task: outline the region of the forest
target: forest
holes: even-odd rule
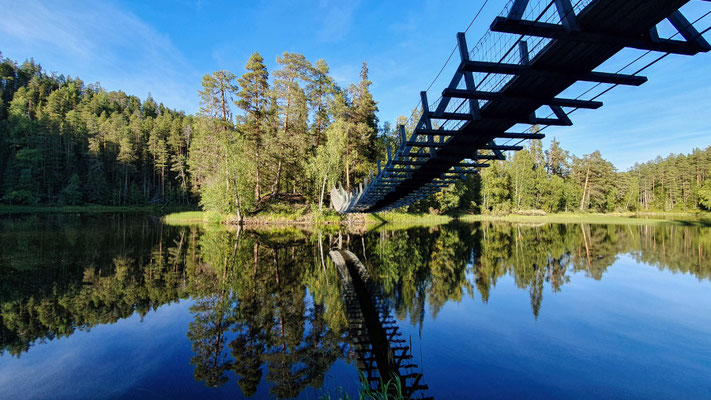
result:
[[[259,211],[265,203],[281,201],[303,204],[320,213],[328,207],[327,191],[339,182],[347,189],[357,186],[384,156],[387,145],[397,146],[397,137],[389,122],[379,123],[366,62],[361,66],[360,81],[343,88],[336,84],[324,59],[311,62],[300,54],[287,52],[276,58],[277,70],[269,72],[260,53],[252,54],[240,75],[224,70],[205,75],[195,101],[200,101],[200,112],[193,116],[167,107],[149,96],[144,100],[120,91],[107,91],[97,83],[88,84],[77,78],[49,73],[31,59],[20,64],[0,56],[0,202],[11,205],[200,205],[203,209],[241,216]],[[532,141],[525,150],[509,155],[507,161],[496,161],[478,175],[453,185],[438,194],[409,207],[408,211],[444,213],[490,212],[503,213],[530,210],[581,212],[711,210],[711,147],[638,164],[627,171],[619,171],[597,151],[580,157],[570,154],[554,139],[546,150],[540,141]],[[407,124],[403,116],[396,122]]]

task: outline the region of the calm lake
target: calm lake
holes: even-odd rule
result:
[[[459,399],[470,398],[709,398],[711,394],[711,227],[563,224],[534,225],[493,223],[461,224],[401,230],[382,228],[368,233],[228,230],[221,227],[163,225],[158,218],[142,215],[112,214],[108,215],[8,216],[0,218],[0,399],[158,398],[339,398],[346,394],[358,399],[361,377],[376,389],[382,376],[400,376],[401,389],[413,398]]]

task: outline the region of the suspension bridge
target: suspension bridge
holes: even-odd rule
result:
[[[460,62],[448,86],[442,90],[440,98],[430,104],[426,90],[420,93],[421,114],[412,132],[407,132],[404,126],[399,126],[399,147],[394,151],[388,146],[386,163],[378,162],[377,174],[373,173],[353,191],[347,192],[340,186],[331,190],[331,205],[337,212],[379,212],[406,206],[440,191],[454,183],[489,166],[488,161],[505,159],[505,152],[522,150],[521,141],[544,138],[542,130],[550,126],[572,126],[569,114],[578,109],[597,109],[603,105],[596,99],[618,85],[640,86],[648,79],[638,74],[669,54],[694,55],[711,50],[703,35],[710,29],[698,31],[694,25],[710,12],[691,22],[680,9],[692,0],[511,0],[481,40],[472,49],[467,45],[465,33],[457,33],[457,48]],[[644,50],[644,54],[661,53],[657,58],[632,74],[596,71],[600,66],[625,48]],[[560,96],[579,81],[594,85],[575,99]],[[667,20],[676,32],[667,38],[661,36],[659,25]],[[590,98],[583,98],[600,86],[602,92]],[[531,127],[523,131],[511,131],[522,123]],[[640,60],[642,56],[627,65],[631,65]]]

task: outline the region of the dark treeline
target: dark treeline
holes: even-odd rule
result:
[[[204,76],[199,94],[201,108],[199,115],[189,116],[156,103],[150,96],[144,101],[121,92],[108,92],[96,84],[86,84],[78,79],[46,73],[33,60],[18,64],[0,57],[0,201],[10,204],[102,204],[193,203],[200,200],[204,208],[224,212],[252,211],[261,200],[273,198],[281,193],[296,195],[310,203],[324,203],[324,194],[338,181],[350,187],[364,178],[384,150],[384,141],[378,137],[377,105],[370,94],[367,65],[363,63],[360,83],[340,89],[329,75],[329,66],[322,60],[312,63],[299,54],[285,53],[277,59],[278,69],[270,76],[261,56],[256,52],[249,60],[242,76],[223,70]]]
[[[32,60],[19,65],[0,56],[0,200],[10,204],[78,204],[89,203],[119,205],[170,202],[187,203],[192,200],[188,189],[187,152],[192,134],[194,119],[155,102],[150,96],[143,103],[139,98],[120,92],[108,92],[96,84],[86,84],[79,79],[46,73]]]
[[[200,202],[204,209],[242,214],[252,212],[268,200],[284,198],[322,208],[328,205],[327,192],[340,181],[349,190],[365,179],[384,155],[386,145],[397,143],[389,123],[379,126],[366,63],[362,67],[360,81],[343,89],[335,83],[324,60],[310,62],[302,55],[288,52],[276,58],[278,68],[270,74],[261,55],[253,53],[240,76],[224,69],[204,76],[199,96],[200,114],[192,116],[168,108],[149,97],[144,101],[121,92],[108,92],[96,84],[86,84],[79,79],[44,72],[39,65],[30,60],[19,65],[0,56],[0,201],[9,204],[94,204],[127,205],[157,203],[187,204]],[[505,212],[536,209],[548,211],[657,211],[711,209],[711,148],[656,159],[621,173],[597,151],[581,157],[573,156],[554,140],[546,151],[540,141],[532,141],[528,147],[483,170],[481,176],[455,184],[431,198],[411,207],[412,211],[452,212],[456,211]]]

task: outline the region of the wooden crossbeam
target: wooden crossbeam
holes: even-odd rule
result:
[[[418,135],[441,136],[452,136],[457,135],[462,133],[462,131],[454,130],[446,130],[442,129],[434,130],[426,130],[422,129],[415,132]]]
[[[532,117],[527,120],[523,119],[514,118],[510,118],[504,119],[510,122],[522,123],[526,123],[534,125],[564,126],[572,126],[573,124],[571,120],[570,120],[565,113],[559,114],[554,110],[555,115],[556,114],[557,118],[544,118]],[[560,108],[556,106],[553,106],[552,109],[555,107]],[[560,116],[566,116],[563,118]]]
[[[402,155],[405,157],[418,158],[423,158],[428,159],[432,157],[428,154],[424,154],[410,153],[411,154],[406,154]]]
[[[388,167],[386,170],[386,172],[395,173],[405,173],[414,172],[419,170],[419,168],[400,168]]]
[[[505,160],[505,156],[499,156],[495,154],[487,154],[483,155],[476,155],[470,159],[477,160]]]
[[[583,81],[605,83],[621,85],[639,86],[649,80],[645,77],[641,76],[598,72],[584,72],[566,71],[552,68],[546,69],[530,66],[515,64],[501,63],[478,61],[466,61],[461,63],[460,70],[465,71],[485,73],[520,75],[530,75],[554,79],[572,79],[578,81]]]
[[[530,117],[531,118],[522,118],[511,116],[513,117],[484,117],[483,120],[492,121],[502,121],[510,123],[521,124],[541,125],[560,126],[570,126],[573,124],[568,119],[564,120],[558,119]],[[459,113],[444,113],[440,116],[437,116],[434,112],[430,112],[428,117],[435,119],[450,120],[456,120],[473,121],[471,114]],[[419,130],[416,132],[420,132],[424,130]]]
[[[467,99],[490,100],[495,100],[525,103],[538,103],[551,106],[571,107],[585,109],[597,109],[602,107],[603,103],[598,101],[592,101],[584,100],[559,98],[549,99],[533,96],[512,96],[496,92],[472,91],[460,89],[445,89],[442,93],[442,97],[449,97]]]
[[[433,119],[452,120],[472,121],[474,119],[471,114],[463,113],[457,113],[445,112],[438,114],[434,112],[430,112],[428,117]]]
[[[482,147],[481,149],[485,150],[489,150],[510,151],[518,151],[523,149],[523,146],[515,145],[517,146],[499,145],[491,145],[492,144]]]
[[[487,168],[491,166],[489,164],[475,163],[460,163],[456,165],[458,166],[456,167],[469,168]]]
[[[442,148],[447,147],[448,144],[443,142],[435,143],[437,142],[428,142],[414,141],[410,141],[406,143],[408,146],[417,147],[422,147],[431,148],[429,147],[438,148]]]
[[[546,136],[543,134],[522,133],[508,132],[501,133],[499,132],[477,132],[477,134],[486,135],[494,135],[499,138],[514,139],[542,139]],[[415,133],[418,135],[443,136],[452,136],[464,134],[462,131],[446,130],[419,130]],[[409,156],[417,156],[415,155],[411,154]]]
[[[537,133],[522,133],[507,132],[495,135],[497,138],[510,139],[526,139],[524,140],[533,139],[541,139],[545,138],[545,134]]]
[[[427,162],[423,161],[419,161],[399,160],[393,160],[392,164],[397,165],[423,165]]]
[[[592,43],[603,43],[644,50],[665,52],[684,55],[694,55],[706,50],[696,42],[667,39],[633,37],[629,37],[586,31],[577,31],[573,32],[566,30],[563,26],[556,24],[532,21],[518,20],[502,17],[497,17],[491,25],[491,30],[497,32],[517,34],[562,40]]]

